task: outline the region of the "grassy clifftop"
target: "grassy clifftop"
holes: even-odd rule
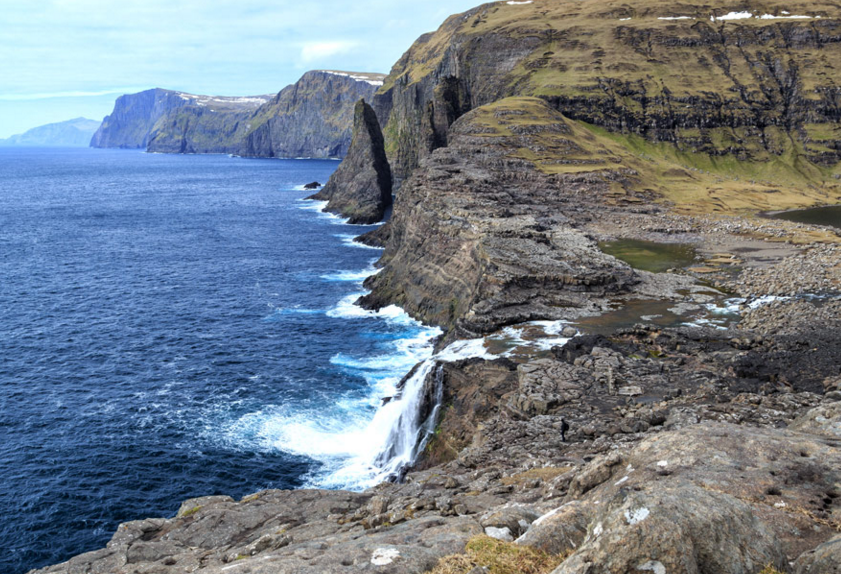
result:
[[[545,174],[606,173],[620,171],[627,176],[617,180],[609,177],[614,201],[636,201],[629,192],[638,192],[672,204],[675,211],[688,214],[709,213],[730,213],[792,208],[818,203],[828,203],[841,199],[841,187],[830,171],[805,161],[792,142],[790,148],[779,157],[768,155],[764,161],[736,161],[731,157],[681,151],[667,143],[652,143],[639,136],[614,133],[591,124],[568,119],[540,98],[512,97],[489,104],[471,112],[471,123],[477,137],[492,138],[510,149],[509,157],[527,160]],[[530,135],[528,146],[524,144],[520,136]]]
[[[697,201],[723,209],[752,209],[768,203],[791,203],[782,192],[775,198],[751,197],[737,202],[731,194],[753,194],[788,186],[806,189],[804,203],[834,196],[835,176],[841,174],[841,71],[834,63],[841,60],[841,8],[836,3],[795,1],[678,3],[655,0],[633,3],[610,0],[557,1],[537,0],[530,3],[493,2],[448,19],[437,32],[421,37],[397,63],[378,94],[374,105],[385,127],[386,143],[398,180],[405,179],[429,151],[446,144],[449,125],[466,112],[511,96],[539,97],[568,118],[588,124],[587,131],[604,137],[638,158],[646,158],[662,176],[647,182],[652,189],[665,189],[675,201]],[[698,185],[717,189],[702,199]],[[669,175],[674,164],[690,177]]]

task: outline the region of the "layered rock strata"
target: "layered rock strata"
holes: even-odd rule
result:
[[[313,71],[307,73],[297,82],[275,95],[240,97],[202,96],[159,89],[119,97],[111,115],[107,117],[91,141],[92,147],[146,149],[151,152],[168,153],[226,153],[254,157],[294,158],[299,157],[334,158],[346,155],[351,139],[354,104],[360,99],[372,96],[382,83],[383,75],[325,71]]]
[[[656,280],[599,251],[595,239],[580,229],[595,213],[623,211],[656,214],[662,209],[644,205],[646,196],[631,189],[639,174],[602,141],[536,98],[511,98],[471,111],[451,126],[449,146],[436,150],[401,188],[396,200],[393,216],[384,230],[378,230],[368,239],[381,241],[386,235],[383,271],[365,282],[373,292],[361,300],[364,305],[375,308],[395,303],[425,322],[451,327],[450,336],[475,336],[511,324],[540,319],[564,319],[608,309],[610,300],[621,295],[669,297],[688,285],[677,277]]]
[[[242,143],[241,155],[252,157],[296,158],[301,157],[326,158],[342,158],[347,155],[351,143],[355,104],[362,99],[370,99],[382,83],[385,75],[324,71],[313,71],[306,74],[297,82],[281,91],[255,114],[256,118]]]
[[[355,107],[353,126],[353,138],[346,158],[321,191],[309,199],[329,201],[326,210],[347,217],[351,224],[367,224],[381,221],[387,209],[392,203],[392,175],[385,153],[382,133],[374,111],[364,100],[360,100]]]
[[[220,572],[427,572],[481,533],[507,542],[506,553],[525,547],[565,558],[553,574],[628,572],[757,574],[775,570],[785,574],[832,573],[841,562],[837,533],[841,526],[841,309],[836,301],[841,275],[835,248],[814,242],[838,242],[836,231],[714,214],[837,197],[824,182],[838,161],[838,94],[831,60],[839,47],[837,6],[823,3],[755,4],[746,15],[735,2],[683,5],[657,0],[636,6],[591,0],[573,4],[539,1],[488,4],[448,20],[439,32],[422,37],[400,61],[373,102],[399,187],[392,220],[365,239],[386,246],[382,272],[368,281],[370,307],[399,303],[414,316],[448,328],[448,338],[477,337],[510,325],[541,319],[575,319],[651,299],[697,308],[721,296],[695,281],[703,276],[748,295],[766,292],[794,297],[746,311],[739,328],[657,327],[650,315],[638,325],[575,338],[564,346],[501,358],[460,360],[433,370],[441,381],[427,381],[423,410],[432,412],[433,383],[443,382],[439,423],[416,468],[399,484],[383,484],[362,494],[336,492],[265,492],[237,501],[216,497],[186,502],[177,517],[124,524],[107,548],[40,572]],[[711,254],[695,268],[665,275],[642,272],[598,250],[597,240],[617,237],[691,243]],[[704,216],[676,216],[680,198],[697,200]],[[373,163],[370,157],[340,178],[350,182]],[[701,169],[684,152],[702,152],[714,160]],[[745,173],[763,173],[768,185],[741,181]],[[783,167],[782,172],[752,171],[760,163]],[[486,562],[464,567],[463,574],[485,572]],[[796,195],[779,190],[793,181]]]
[[[437,32],[422,36],[395,65],[373,104],[382,122],[396,179],[402,183],[431,151],[448,144],[450,125],[466,112],[508,96],[539,96],[568,117],[599,125],[618,132],[640,135],[653,142],[668,142],[680,150],[770,163],[792,152],[819,166],[837,165],[841,148],[838,78],[832,63],[840,54],[838,6],[827,2],[791,2],[782,7],[773,2],[752,3],[750,12],[742,4],[726,0],[684,6],[660,0],[632,6],[617,0],[560,3],[549,0],[489,3],[448,19]]]

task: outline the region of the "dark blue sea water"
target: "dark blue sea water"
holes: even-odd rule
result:
[[[218,156],[166,156],[124,151],[0,149],[0,509],[0,573],[17,574],[104,546],[120,522],[152,516],[172,516],[185,498],[217,494],[239,497],[265,488],[291,488],[303,486],[363,487],[377,474],[365,465],[371,453],[369,424],[380,401],[415,362],[430,355],[429,338],[434,334],[392,308],[374,315],[351,305],[379,252],[353,243],[351,238],[371,228],[345,225],[339,219],[321,214],[298,185],[328,179],[338,162],[310,160],[249,160]]]

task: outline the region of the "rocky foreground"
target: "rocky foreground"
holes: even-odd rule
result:
[[[542,357],[516,363],[508,359],[463,361],[445,367],[447,413],[427,452],[427,469],[409,473],[404,484],[385,484],[365,493],[318,491],[266,491],[236,501],[224,496],[185,501],[177,516],[122,524],[107,548],[38,572],[63,573],[236,573],[428,572],[483,534],[506,542],[507,547],[565,557],[554,573],[615,572],[759,573],[767,566],[797,574],[838,572],[841,561],[841,356],[838,303],[834,303],[831,322],[816,324],[808,309],[787,309],[785,322],[766,322],[762,331],[634,328],[610,337],[582,336]],[[564,443],[561,431],[562,419],[571,424]]]

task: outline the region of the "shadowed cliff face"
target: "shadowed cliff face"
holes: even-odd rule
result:
[[[102,124],[91,140],[91,147],[104,148],[146,149],[149,141],[149,134],[156,122],[163,116],[173,110],[186,106],[189,102],[174,92],[157,88],[134,94],[121,96],[117,99],[113,112],[103,120]]]
[[[343,157],[347,152],[351,139],[354,104],[361,98],[372,96],[382,82],[383,75],[315,71],[306,73],[296,84],[289,86],[275,96],[223,97],[193,95],[159,89],[119,97],[112,114],[106,118],[90,144],[94,147],[114,147],[144,149],[161,153],[227,153],[255,157]]]
[[[383,218],[385,211],[392,203],[392,180],[391,171],[385,153],[382,133],[374,111],[364,100],[360,100],[355,107],[353,127],[353,138],[348,155],[323,189],[309,199],[329,201],[326,210],[347,217],[352,224],[365,224],[378,222]]]
[[[350,147],[355,105],[360,99],[371,99],[385,77],[379,74],[365,74],[316,71],[307,73],[295,84],[284,89],[270,102],[259,109],[251,121],[251,126],[243,142],[242,155],[257,157],[345,157]]]
[[[567,120],[539,99],[514,99],[472,111],[457,121],[449,132],[449,145],[434,152],[401,188],[388,229],[389,236],[383,258],[384,270],[365,283],[374,291],[363,301],[374,308],[395,302],[423,321],[454,327],[463,335],[489,332],[503,325],[545,318],[560,318],[572,308],[596,308],[606,295],[626,292],[638,281],[630,267],[599,251],[595,242],[573,228],[578,216],[603,203],[629,183],[635,173],[609,158],[602,159],[603,150],[593,143],[589,149],[574,143],[576,135]],[[537,169],[533,160],[518,152],[549,148],[557,161],[567,161],[573,168],[565,173],[548,173]]]
[[[542,97],[568,117],[602,126],[615,132],[640,135],[652,142],[671,142],[679,151],[704,153],[730,161],[773,162],[794,154],[822,167],[835,166],[841,158],[841,93],[839,73],[832,63],[841,57],[841,27],[838,4],[827,2],[751,2],[749,17],[736,18],[728,13],[745,11],[745,5],[728,0],[684,4],[657,0],[634,6],[617,1],[587,0],[579,2],[536,1],[522,4],[492,3],[450,18],[437,32],[421,37],[395,66],[373,103],[382,123],[397,184],[405,180],[431,150],[447,145],[449,125],[466,111],[511,95]],[[785,14],[809,16],[792,20]]]

